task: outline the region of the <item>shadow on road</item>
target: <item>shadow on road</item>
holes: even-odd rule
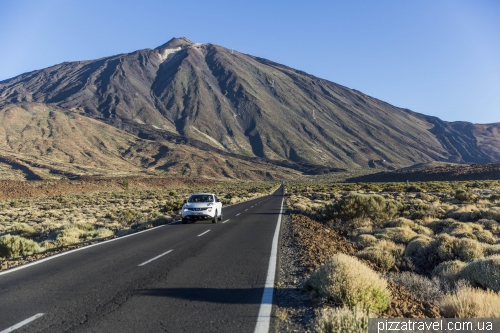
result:
[[[165,297],[189,300],[194,301],[215,303],[236,304],[261,304],[264,288],[253,288],[231,289],[207,288],[161,288],[159,289],[150,289],[138,290],[138,295],[147,296]]]

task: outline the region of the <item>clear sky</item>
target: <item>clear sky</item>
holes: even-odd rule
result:
[[[196,42],[211,42],[246,53],[266,58],[358,90],[394,105],[450,121],[461,120],[479,123],[500,122],[500,0],[434,0],[414,1],[389,0],[263,1],[213,1],[91,0],[0,0],[0,80],[66,61],[86,60],[158,46],[174,37],[184,36]]]

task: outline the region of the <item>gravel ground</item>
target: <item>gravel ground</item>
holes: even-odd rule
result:
[[[277,307],[275,312],[277,323],[275,326],[277,332],[313,332],[313,326],[314,312],[309,293],[302,291],[302,286],[307,275],[307,267],[300,264],[304,261],[303,255],[295,241],[292,222],[290,215],[286,214],[282,217],[281,243],[280,244],[278,277],[276,285],[276,290],[275,299]]]

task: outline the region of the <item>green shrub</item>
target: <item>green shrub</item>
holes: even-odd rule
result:
[[[319,292],[335,302],[341,303],[352,308],[358,307],[364,310],[379,311],[384,311],[388,306],[390,299],[390,294],[387,288],[387,282],[383,279],[375,272],[356,258],[343,254],[336,254],[319,269],[314,272],[307,280],[304,286],[305,289],[313,289]]]
[[[455,282],[459,280],[458,274],[467,264],[459,260],[453,260],[451,261],[446,261],[441,263],[434,268],[432,272],[432,277],[438,277],[450,282]]]
[[[369,315],[365,311],[358,309],[350,309],[346,307],[334,309],[330,308],[323,309],[319,314],[315,322],[315,332],[320,333],[336,333],[340,332],[353,333],[364,333],[368,332],[368,319],[375,316]]]
[[[419,256],[421,256],[424,249],[430,244],[433,239],[430,237],[425,236],[421,236],[419,235],[411,240],[406,246],[404,253],[404,256],[411,258]]]
[[[174,200],[167,202],[163,208],[162,207],[161,212],[166,212],[164,213],[170,212],[174,212],[178,211],[182,208],[183,204],[183,201],[181,200]]]
[[[378,222],[390,219],[397,215],[401,206],[399,202],[392,200],[387,200],[383,197],[379,195],[368,195],[352,193],[343,198],[335,204],[325,206],[325,213],[331,217],[336,217],[345,221],[357,218],[368,218],[373,221]]]
[[[373,263],[383,270],[386,271],[390,270],[395,264],[395,259],[393,255],[388,251],[375,247],[368,247],[363,250],[356,253],[356,257],[367,260]]]
[[[480,243],[474,240],[470,239],[459,239],[449,235],[445,234],[441,234],[436,237],[437,247],[437,253],[441,261],[445,261],[454,260],[458,259],[462,261],[468,261],[483,257],[485,247]]]
[[[40,252],[43,250],[37,243],[32,240],[30,240],[18,235],[11,235],[7,234],[7,235],[0,236],[0,257],[7,258],[11,258],[29,255]]]
[[[413,238],[418,235],[414,232],[414,231],[407,227],[397,227],[393,228],[388,228],[384,229],[380,232],[375,234],[375,238],[376,237],[380,239],[386,239],[391,240],[397,243],[407,243]]]
[[[494,255],[484,258],[475,260],[467,264],[458,274],[459,278],[464,279],[470,282],[473,286],[477,286],[490,289],[496,292],[500,291],[500,255]]]
[[[460,239],[446,234],[442,234],[437,236],[431,241],[427,238],[420,236],[412,240],[406,247],[404,255],[411,260],[421,273],[430,273],[440,262],[455,260],[468,261],[483,257],[484,256],[485,246],[479,242],[469,239]]]
[[[480,243],[474,240],[468,239],[460,239],[450,236],[446,234],[443,234],[436,237],[436,239],[439,244],[437,248],[439,258],[443,261],[453,260],[458,259],[462,261],[468,261],[483,257],[484,255],[484,246]]]
[[[455,198],[463,203],[471,203],[474,201],[474,197],[472,193],[469,191],[460,189],[455,192]]]

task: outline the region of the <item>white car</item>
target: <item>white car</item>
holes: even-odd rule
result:
[[[222,204],[218,198],[212,193],[194,193],[186,200],[184,200],[184,204],[182,207],[182,223],[185,224],[190,220],[192,221],[210,219],[212,220],[212,223],[217,223],[218,220],[222,220],[223,216],[222,209]]]

